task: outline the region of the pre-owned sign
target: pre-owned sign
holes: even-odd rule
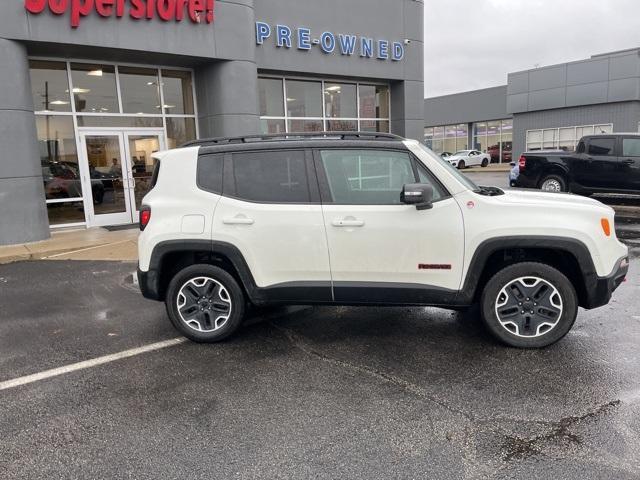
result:
[[[188,17],[193,23],[213,23],[215,0],[25,0],[25,9],[33,14],[40,14],[48,8],[54,15],[63,15],[70,12],[71,26],[75,28],[79,27],[81,19],[95,12],[102,17],[112,17],[121,18],[126,15],[137,20],[145,19],[150,20],[156,17],[165,22],[174,21],[179,22]]]

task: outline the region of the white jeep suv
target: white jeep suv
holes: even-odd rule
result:
[[[484,322],[492,334],[508,345],[527,348],[542,347],[558,341],[572,328],[579,306],[588,309],[605,305],[625,277],[628,267],[628,249],[615,238],[614,210],[594,200],[567,194],[502,190],[476,186],[448,163],[417,142],[382,133],[319,133],[200,140],[178,149],[157,154],[152,190],[146,195],[140,217],[142,232],[139,239],[139,284],[145,297],[165,302],[172,324],[186,337],[199,342],[214,342],[228,337],[240,327],[246,306],[301,304],[344,305],[410,305],[462,309],[478,304]]]

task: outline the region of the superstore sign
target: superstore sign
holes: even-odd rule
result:
[[[114,17],[119,18],[126,16],[136,20],[151,20],[156,18],[166,22],[174,21],[180,22],[187,18],[194,23],[214,23],[214,16],[215,0],[25,0],[25,9],[32,14],[40,14],[47,10],[56,15],[70,14],[71,27],[76,28],[80,26],[81,19],[95,13],[100,16],[106,18]]]
[[[285,49],[295,49],[303,51],[310,51],[315,45],[325,54],[339,53],[344,56],[352,56],[357,55],[363,58],[375,58],[379,60],[385,60],[400,61],[404,58],[405,52],[404,42],[397,41],[393,42],[385,39],[377,39],[349,34],[338,34],[328,31],[323,32],[319,35],[315,35],[309,28],[303,27],[292,28],[286,25],[277,24],[273,26],[264,22],[256,22],[256,44],[261,45],[268,41],[274,42],[277,47]]]

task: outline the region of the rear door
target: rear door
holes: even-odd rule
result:
[[[585,151],[578,154],[578,160],[574,162],[572,172],[576,181],[581,185],[588,188],[601,189],[612,189],[621,183],[621,171],[619,167],[616,146],[616,136],[585,137]]]
[[[621,140],[621,155],[619,159],[620,167],[624,181],[620,186],[621,189],[628,189],[640,192],[640,136],[623,136]]]
[[[354,149],[326,149],[316,151],[314,155],[323,204],[324,221],[329,246],[335,301],[349,303],[445,303],[452,298],[447,296],[459,289],[462,274],[464,243],[462,215],[457,203],[424,167],[416,161],[408,151],[358,148]],[[400,204],[400,195],[403,185],[415,182],[432,184],[436,197],[431,210],[417,210],[415,206]]]
[[[331,301],[331,281],[327,243],[317,183],[311,153],[303,149],[283,149],[268,151],[261,150],[226,154],[224,165],[223,195],[216,208],[214,216],[213,240],[230,243],[239,249],[247,263],[258,287],[265,289],[262,293],[271,299],[291,302],[302,301]]]

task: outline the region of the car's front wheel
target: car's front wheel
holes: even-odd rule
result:
[[[489,160],[486,158],[484,158],[481,163],[481,167],[483,167],[483,168],[488,166]]]
[[[541,180],[540,185],[541,190],[546,191],[558,193],[567,191],[567,182],[563,177],[559,175],[552,174],[546,176]]]
[[[490,279],[483,292],[481,301],[482,315],[485,325],[494,336],[507,345],[520,348],[540,348],[553,344],[565,336],[571,329],[576,319],[578,306],[577,297],[573,285],[565,275],[553,267],[541,263],[527,262],[509,266],[501,270]]]
[[[244,317],[245,301],[243,293],[233,276],[220,268],[210,265],[202,264],[188,267],[177,273],[169,283],[165,303],[170,320],[178,331],[188,338],[196,342],[211,343],[223,340],[234,333],[240,326]]]
[[[457,168],[459,169],[463,169],[467,166],[466,165],[464,160],[460,160],[457,165]]]

